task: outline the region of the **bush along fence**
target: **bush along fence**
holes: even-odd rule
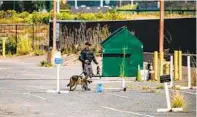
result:
[[[120,12],[120,10],[110,10],[110,11],[103,13],[99,12],[95,13],[79,13],[63,12],[57,13],[56,18],[57,16],[57,20],[76,20],[74,19],[81,20],[93,20],[97,21],[112,20],[110,21],[119,20],[127,20],[146,19],[159,19],[159,12],[147,11],[134,11],[136,12],[140,12],[139,14],[135,14],[129,13],[132,11],[126,11]],[[52,11],[48,12],[38,12],[34,11],[33,13],[29,13],[26,11],[20,13],[13,10],[9,10],[5,11],[0,10],[0,23],[3,24],[21,23],[25,23],[32,24],[30,23],[37,24],[48,24],[50,19],[52,19]],[[186,14],[187,13],[182,14],[178,12],[172,13],[174,14],[168,13],[166,11],[165,17],[168,18],[195,18],[196,16],[194,10],[193,11],[193,12],[189,10],[190,12]]]
[[[97,26],[88,28],[87,26],[86,28],[86,23],[80,23],[80,26],[78,27],[68,28],[67,25],[63,24],[60,24],[59,35],[57,43],[57,48],[61,49],[62,53],[65,54],[76,53],[83,48],[84,44],[86,41],[90,41],[92,44],[92,46],[96,54],[98,54],[100,49],[101,49],[99,45],[100,45],[99,43],[103,40],[107,38],[110,34],[109,30],[107,25],[101,26],[98,24]],[[53,40],[52,42],[53,35],[52,31],[53,29],[51,24],[50,27],[50,39],[49,46],[52,47],[52,46]]]
[[[48,44],[49,35],[48,34],[49,26],[47,25],[41,25],[35,24],[37,25],[31,24],[14,24],[10,25],[4,24],[0,24],[0,54],[2,55],[3,46],[2,48],[3,43],[2,39],[6,40],[5,41],[5,55],[24,55],[28,54],[33,53],[36,55],[44,54],[45,50],[47,50]]]

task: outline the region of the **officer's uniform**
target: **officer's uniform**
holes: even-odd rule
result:
[[[93,74],[92,65],[91,64],[92,60],[95,64],[99,64],[98,63],[95,58],[94,53],[92,51],[85,48],[85,50],[84,48],[81,52],[81,56],[80,54],[79,60],[82,62],[82,66],[84,75],[90,77],[88,78],[92,78]],[[90,90],[88,87],[87,83],[82,87],[86,90]]]
[[[79,59],[82,63],[83,72],[85,76],[89,76],[91,79],[93,75],[92,65],[91,64],[92,60],[95,64],[98,64],[98,62],[97,62],[93,53],[91,50],[87,50],[86,48],[81,51],[81,55],[80,55]],[[84,62],[87,60],[89,62]]]

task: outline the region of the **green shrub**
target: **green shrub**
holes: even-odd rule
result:
[[[32,22],[36,24],[41,23],[48,23],[50,18],[50,17],[49,13],[43,13],[37,12],[33,12],[32,15]]]
[[[11,54],[16,54],[16,48],[17,44],[16,43],[16,39],[14,37],[10,36],[6,38],[5,43],[5,53],[6,55]],[[1,50],[2,52],[2,40],[0,40],[0,44]]]
[[[44,50],[36,49],[34,51],[34,55],[38,56],[46,54],[45,53],[45,51]]]
[[[16,42],[16,38],[12,37],[8,37],[6,41],[6,54],[11,53],[12,54],[16,54],[17,43]]]
[[[137,5],[134,5],[129,4],[122,6],[117,9],[128,9],[133,10],[137,8]]]
[[[76,18],[74,17],[78,17],[77,16],[70,13],[64,12],[60,14],[62,15],[61,16],[62,20],[72,20]]]
[[[29,12],[25,11],[23,12],[19,14],[18,13],[18,17],[23,18],[23,19],[27,17],[29,17]]]
[[[11,17],[15,17],[17,14],[15,10],[8,10],[4,13],[4,17],[7,18]]]
[[[69,12],[61,12],[58,14],[57,15],[57,19],[60,20],[72,20],[76,19],[81,20],[126,20],[138,18],[148,18],[146,17],[155,18],[159,18],[159,12],[140,12],[140,14],[136,14],[134,15],[130,13],[116,12],[116,9],[111,9],[113,10],[110,10],[105,13],[97,12],[99,13],[74,13],[76,14]],[[34,24],[42,23],[49,23],[49,19],[51,19],[53,15],[52,10],[49,12],[43,13],[35,11],[32,13],[25,12],[17,13],[16,11],[12,10],[9,10],[5,11],[0,11],[0,23],[6,23],[4,24],[15,23],[36,23]],[[166,12],[165,15],[167,17],[195,17],[195,14],[180,14],[176,13],[170,14]],[[136,6],[126,5],[127,6],[119,7],[122,9],[135,9]]]
[[[31,39],[28,38],[26,34],[25,36],[19,36],[17,42],[18,42],[17,45],[17,54],[20,55],[25,55],[30,53],[32,49],[32,43]]]
[[[0,11],[0,19],[3,18],[4,18],[4,11]]]

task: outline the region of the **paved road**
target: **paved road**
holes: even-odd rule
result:
[[[123,92],[118,89],[107,89],[102,93],[96,93],[95,91],[97,83],[103,83],[105,88],[109,88],[120,87],[120,81],[114,77],[113,81],[108,78],[102,79],[94,78],[94,83],[90,85],[92,91],[82,91],[79,86],[76,91],[65,94],[58,94],[46,93],[47,90],[56,88],[56,82],[55,78],[56,74],[56,68],[42,68],[38,67],[39,61],[45,58],[43,57],[31,57],[29,58],[1,60],[0,61],[0,117],[194,117],[196,113],[196,90],[182,90],[181,92],[184,96],[186,100],[187,105],[183,112],[175,113],[176,112],[162,113],[158,113],[155,111],[159,108],[164,108],[166,107],[164,90],[162,88],[158,93],[147,91],[141,89],[145,86],[151,86],[153,90],[159,83],[143,82],[140,83],[130,80],[126,83],[131,87],[125,92]],[[62,66],[60,71],[61,85],[61,90],[69,90],[66,86],[68,79],[71,75],[78,74],[81,72],[80,65],[75,65],[71,66]]]

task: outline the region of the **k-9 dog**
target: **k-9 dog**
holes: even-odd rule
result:
[[[85,86],[88,82],[89,84],[93,82],[90,80],[88,80],[88,76],[82,77],[84,76],[78,75],[73,75],[72,77],[71,75],[70,81],[67,85],[68,88],[70,85],[70,91],[74,91],[76,89],[77,85],[81,85],[82,89],[84,89],[85,91],[86,87]]]

